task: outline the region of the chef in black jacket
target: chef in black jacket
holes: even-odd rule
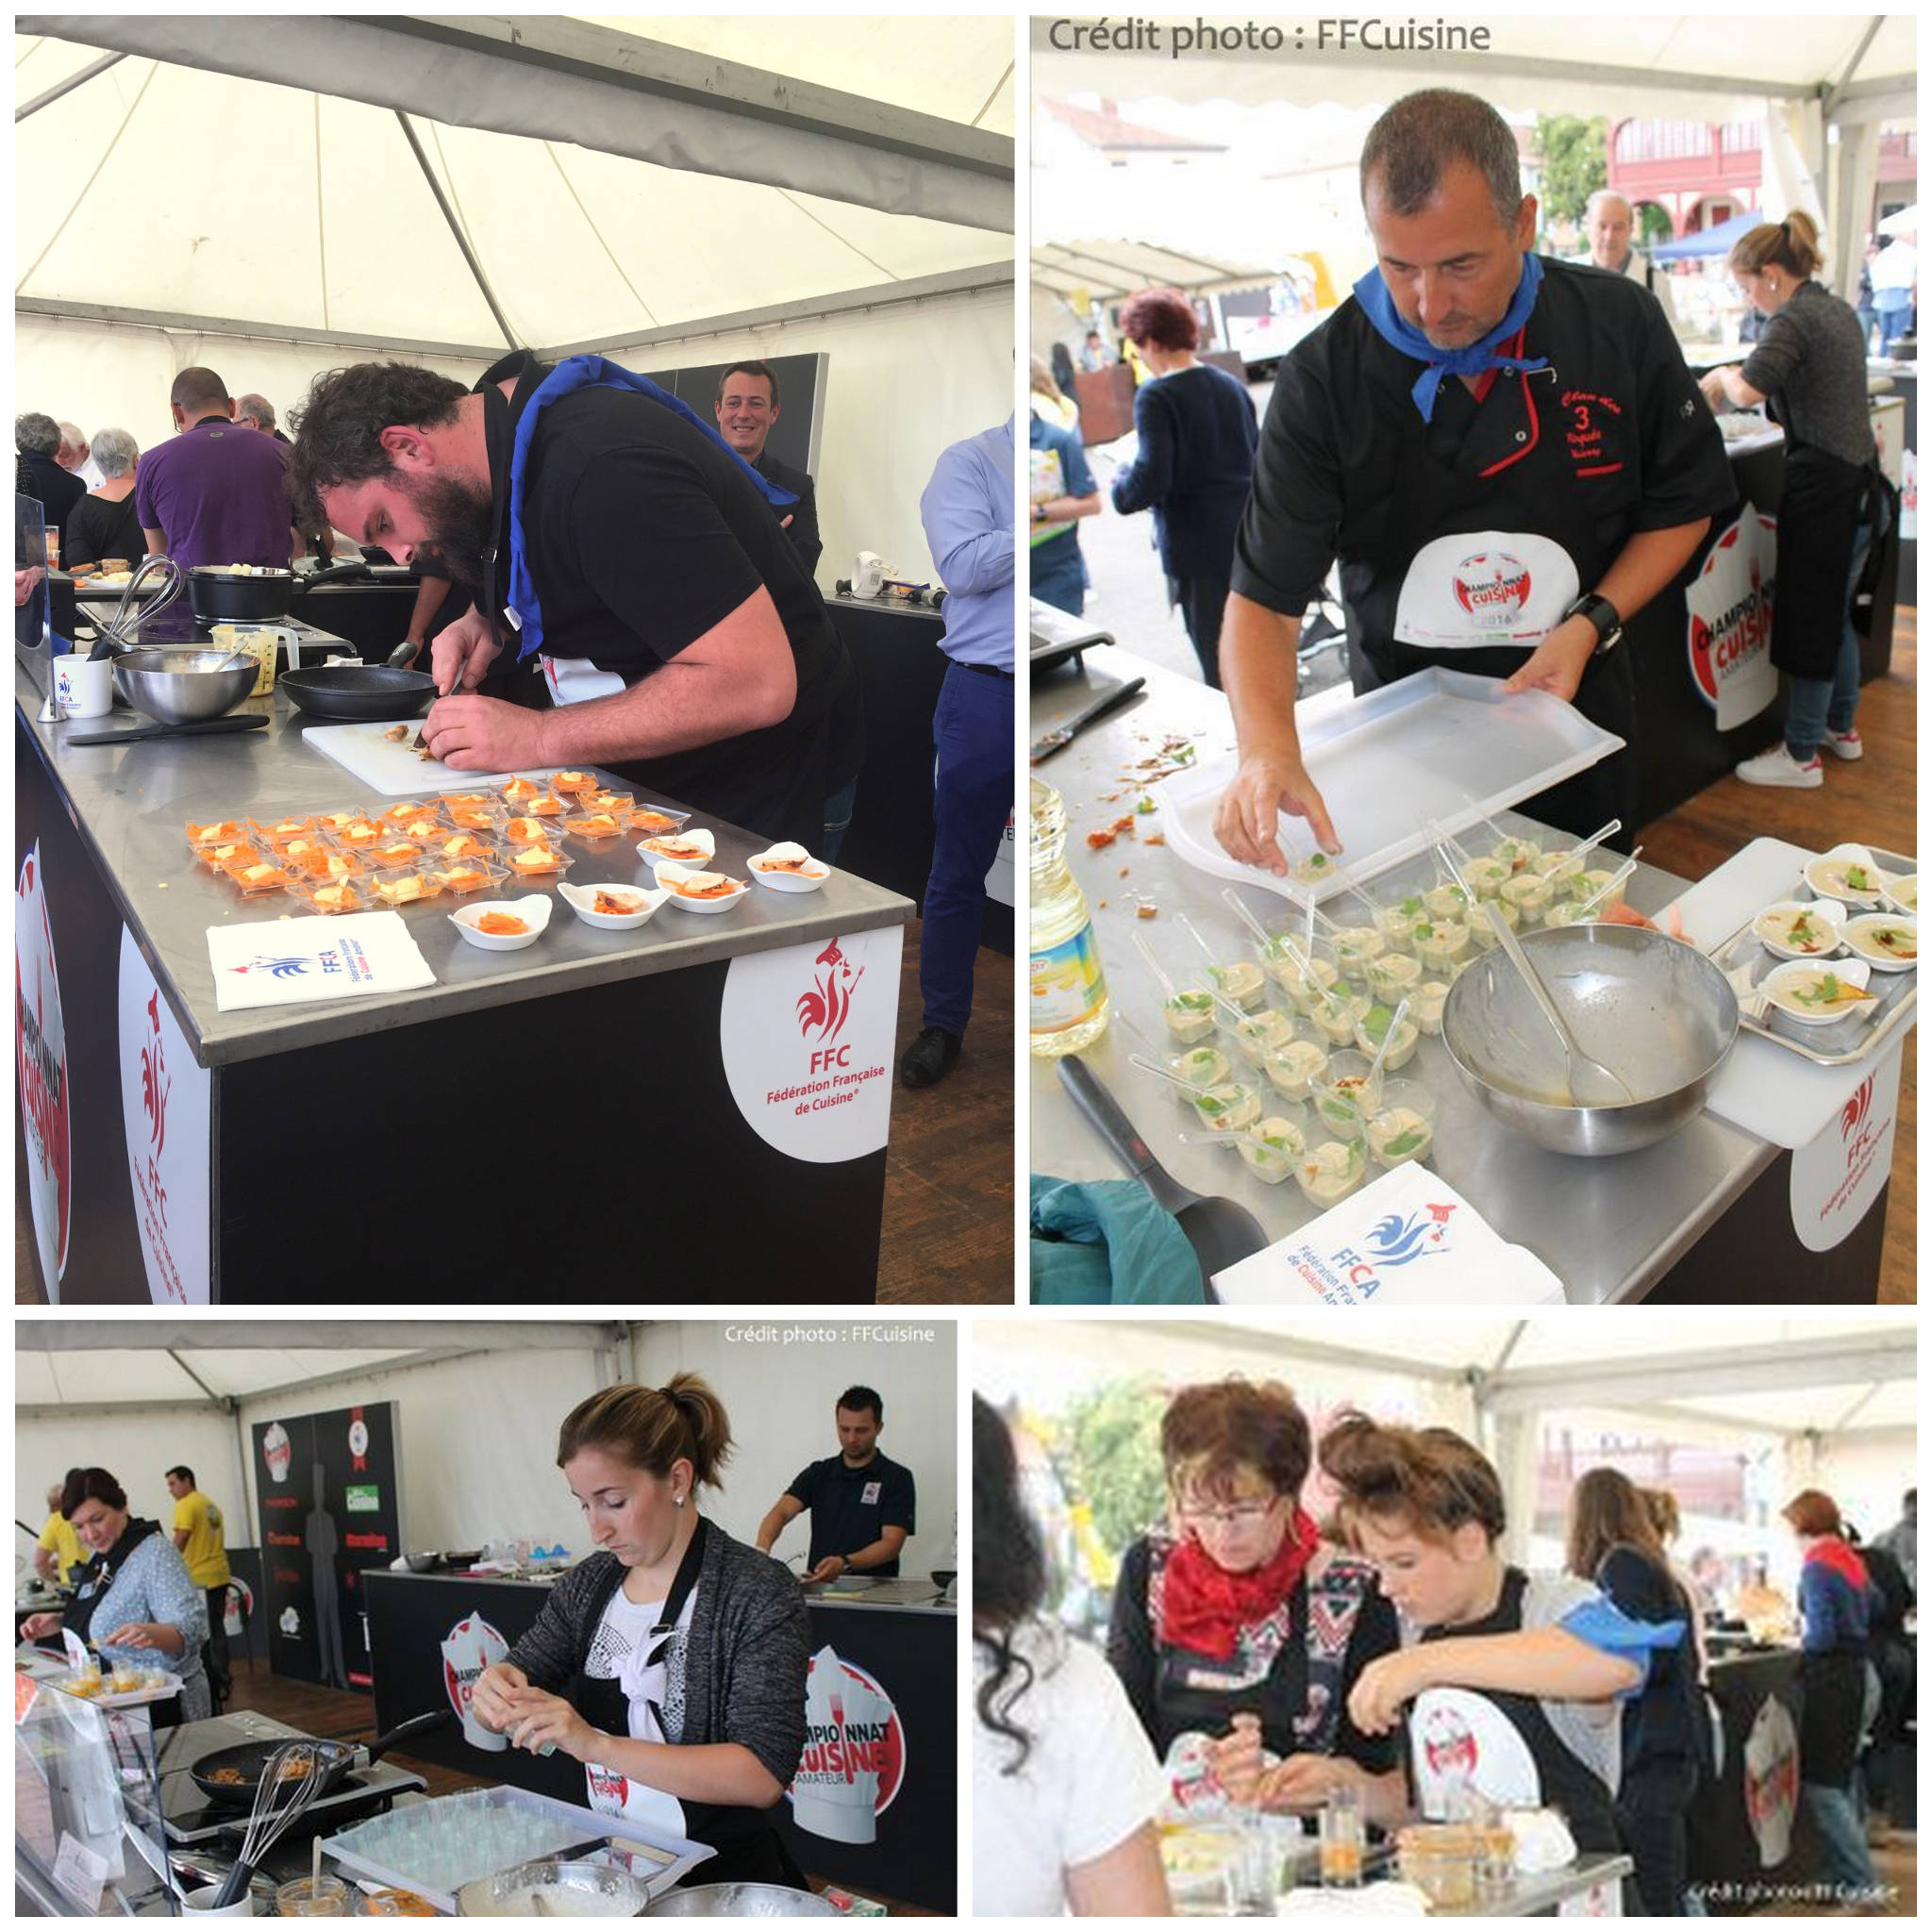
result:
[[[808,473],[781,461],[766,448],[770,433],[780,413],[779,382],[776,371],[764,361],[732,363],[720,375],[713,408],[724,440],[763,476],[796,497],[795,507],[777,507],[780,520],[808,575],[814,572],[823,550],[816,508],[814,478]]]
[[[1274,391],[1236,555],[1221,656],[1241,761],[1217,813],[1216,832],[1232,857],[1285,873],[1275,835],[1279,808],[1303,817],[1324,850],[1343,849],[1302,759],[1292,711],[1301,616],[1339,558],[1355,690],[1366,692],[1434,664],[1502,679],[1506,691],[1547,691],[1627,741],[1633,732],[1635,676],[1621,627],[1685,568],[1716,513],[1735,499],[1722,441],[1697,411],[1701,399],[1657,304],[1634,282],[1531,254],[1538,203],[1521,192],[1515,136],[1485,101],[1434,89],[1398,100],[1371,129],[1361,164],[1364,207],[1378,262],[1330,319],[1284,359]],[[1615,814],[1635,829],[1633,758],[1623,752],[1524,805],[1528,814],[1584,836]]]
[[[520,351],[492,365],[472,391],[429,371],[399,363],[358,365],[319,378],[297,420],[291,485],[319,496],[331,524],[408,561],[419,544],[434,543],[455,577],[481,593],[479,608],[447,626],[432,646],[440,699],[424,724],[430,750],[457,771],[591,764],[773,839],[817,844],[824,802],[854,775],[858,761],[858,689],[844,648],[777,518],[791,497],[760,478],[699,418],[641,378],[593,356],[549,366]]]

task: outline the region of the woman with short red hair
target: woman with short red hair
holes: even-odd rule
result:
[[[1113,506],[1121,515],[1150,508],[1171,601],[1178,606],[1208,685],[1220,689],[1219,642],[1237,532],[1246,501],[1258,433],[1255,408],[1244,383],[1197,358],[1200,328],[1189,298],[1174,290],[1151,290],[1131,296],[1119,312],[1122,331],[1144,360],[1153,377],[1135,391],[1135,425],[1139,445],[1134,460],[1113,482]]]
[[[1818,1490],[1805,1490],[1796,1494],[1780,1512],[1801,1546],[1799,1606],[1803,1621],[1803,1708],[1799,1754],[1802,1801],[1824,1846],[1826,1878],[1846,1890],[1870,1895],[1877,1883],[1854,1790],[1859,1743],[1878,1703],[1878,1681],[1867,1659],[1874,1593],[1864,1562],[1845,1539],[1836,1501]]]

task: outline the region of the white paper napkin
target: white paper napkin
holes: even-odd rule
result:
[[[1213,1285],[1230,1306],[1274,1306],[1322,1303],[1338,1306],[1563,1303],[1563,1283],[1532,1254],[1504,1241],[1466,1200],[1431,1170],[1411,1160],[1386,1174],[1287,1239],[1215,1275]]]
[[[218,1011],[305,1003],[423,988],[435,984],[435,976],[397,911],[385,910],[334,917],[320,916],[208,929],[208,951],[216,987]]]

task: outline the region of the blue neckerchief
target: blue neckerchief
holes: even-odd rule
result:
[[[1478,341],[1458,350],[1442,351],[1401,317],[1378,269],[1372,269],[1354,287],[1355,297],[1377,333],[1400,353],[1428,364],[1412,387],[1411,395],[1425,423],[1431,420],[1438,391],[1445,375],[1474,376],[1498,368],[1527,372],[1547,368],[1547,358],[1512,358],[1494,354],[1496,345],[1513,336],[1525,323],[1535,304],[1543,275],[1542,262],[1535,254],[1525,254],[1519,287],[1503,320]]]
[[[537,593],[527,567],[522,530],[525,471],[540,411],[563,395],[586,387],[602,386],[631,390],[667,407],[701,431],[737,461],[768,503],[775,508],[797,503],[796,495],[768,481],[723,439],[714,426],[705,423],[682,401],[655,383],[599,356],[584,355],[562,359],[530,397],[517,423],[511,457],[508,516],[510,568],[507,601],[520,621],[520,663],[542,648],[542,628]]]

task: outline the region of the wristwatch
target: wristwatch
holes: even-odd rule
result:
[[[1593,657],[1605,656],[1620,640],[1623,633],[1623,620],[1615,606],[1607,598],[1595,591],[1580,595],[1563,613],[1564,622],[1580,615],[1591,624],[1598,636]]]

